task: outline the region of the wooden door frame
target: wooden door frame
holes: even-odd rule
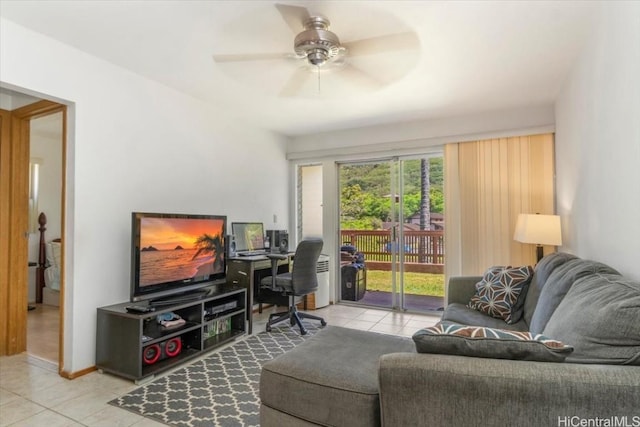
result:
[[[28,282],[28,209],[30,138],[30,120],[60,112],[62,113],[62,161],[61,222],[62,249],[60,297],[60,314],[58,370],[62,374],[64,363],[64,319],[65,271],[64,266],[65,252],[64,248],[65,225],[66,163],[67,109],[65,105],[46,100],[42,100],[11,111],[0,110],[2,123],[0,141],[0,235],[9,237],[0,240],[0,256],[0,306],[5,308],[0,316],[1,323],[6,326],[0,328],[0,355],[12,355],[26,351],[27,337],[27,319],[28,287],[21,285]]]

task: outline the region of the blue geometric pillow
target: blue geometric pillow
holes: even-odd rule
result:
[[[485,273],[482,280],[475,285],[476,289],[475,295],[470,300],[468,307],[479,311],[493,317],[501,319],[510,324],[517,322],[519,319],[518,314],[522,314],[517,308],[517,303],[520,295],[527,289],[533,274],[533,268],[530,266],[514,267],[496,266],[488,269]]]
[[[573,351],[573,347],[539,334],[533,336],[532,333],[482,327],[461,325],[452,322],[444,321],[432,327],[422,329],[416,332],[413,336],[417,352],[422,353],[442,354],[501,359],[522,360],[550,362],[562,362]]]

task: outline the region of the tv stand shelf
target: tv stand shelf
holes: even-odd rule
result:
[[[131,379],[137,382],[174,367],[178,364],[192,359],[246,334],[246,288],[222,285],[210,291],[208,295],[196,300],[182,301],[172,305],[164,305],[151,312],[140,314],[127,312],[126,307],[133,304],[129,302],[97,308],[96,367],[101,370]],[[179,315],[187,323],[174,327],[166,328],[157,323],[157,316],[170,312]],[[161,355],[154,361],[153,354]]]

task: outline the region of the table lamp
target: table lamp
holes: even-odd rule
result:
[[[514,239],[522,243],[537,244],[537,262],[539,262],[543,256],[543,245],[549,245],[558,246],[562,244],[561,228],[560,221],[560,216],[556,215],[526,214],[519,214],[515,228]]]

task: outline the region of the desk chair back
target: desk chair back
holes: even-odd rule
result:
[[[291,275],[293,295],[306,295],[316,291],[318,287],[317,272],[317,264],[323,245],[323,240],[319,238],[308,238],[301,241],[298,245],[295,252],[293,263],[292,275]]]

